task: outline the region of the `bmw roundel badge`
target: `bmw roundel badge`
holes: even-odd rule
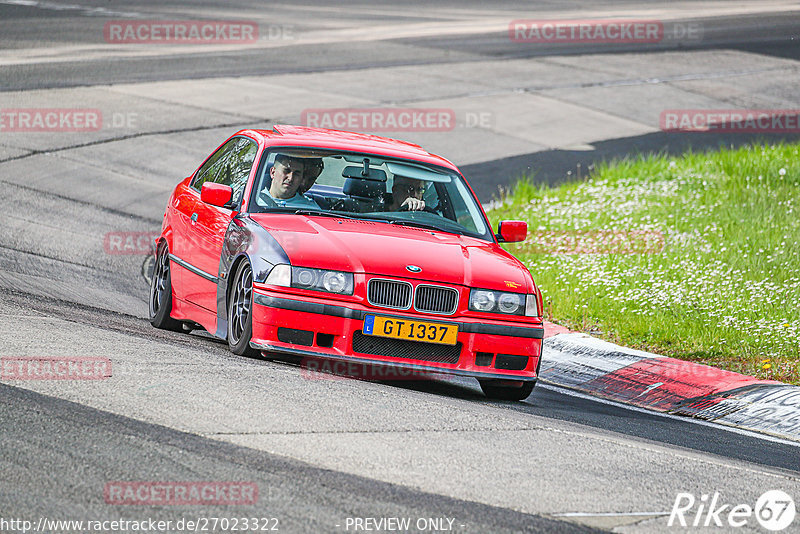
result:
[[[422,268],[418,266],[414,265],[407,265],[406,268],[409,271],[413,273],[418,273],[422,271]]]

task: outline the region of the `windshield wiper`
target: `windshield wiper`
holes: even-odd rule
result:
[[[293,212],[299,215],[316,215],[330,217],[352,219],[356,218],[336,212],[330,212],[322,210],[304,209],[298,209]]]
[[[384,222],[388,224],[421,228],[448,233],[453,233],[459,235],[466,235],[461,231],[453,229],[445,229],[435,225],[411,220],[371,216],[367,217],[355,217],[337,212],[331,212],[322,210],[306,209],[296,209],[294,213],[300,215],[315,215],[356,220],[360,220],[376,222]]]
[[[461,235],[464,233],[454,230],[444,229],[432,224],[428,224],[421,222],[402,219],[393,219],[386,221],[390,224],[413,227],[417,227],[427,229],[448,233],[455,233]]]

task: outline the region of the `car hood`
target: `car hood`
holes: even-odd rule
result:
[[[518,292],[529,292],[533,290],[530,274],[521,263],[496,244],[473,238],[449,233],[372,221],[290,214],[252,214],[251,218],[271,234],[285,251],[293,265],[346,271],[383,276],[404,278]],[[409,264],[422,268],[420,273],[412,273],[406,269]]]

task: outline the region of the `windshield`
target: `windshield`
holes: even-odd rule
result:
[[[408,160],[394,159],[365,154],[287,148],[273,150],[265,154],[264,163],[256,177],[249,204],[249,212],[295,212],[299,215],[320,214],[383,221],[390,223],[416,226],[492,240],[491,233],[477,202],[461,176],[454,172]]]

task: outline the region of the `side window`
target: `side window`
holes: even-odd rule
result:
[[[207,181],[232,186],[234,203],[240,200],[257,152],[257,143],[245,137],[237,137],[230,140],[211,156],[198,171],[192,184],[193,188],[199,191],[203,183]]]
[[[238,139],[232,139],[215,152],[203,165],[198,171],[193,181],[192,186],[196,190],[200,191],[203,183],[207,181],[214,182],[223,183],[220,179],[225,160],[229,157],[228,155]]]
[[[424,182],[423,186],[424,188],[423,199],[426,205],[432,208],[439,207],[440,205],[439,191],[438,190],[433,182]]]
[[[455,188],[449,190],[448,196],[457,222],[462,226],[468,230],[480,234],[485,234],[487,231],[483,218],[477,205],[462,180],[454,180]]]
[[[246,187],[251,170],[253,166],[258,149],[258,145],[253,141],[247,138],[238,138],[234,151],[231,179],[231,185],[233,189],[233,205],[240,205]]]

